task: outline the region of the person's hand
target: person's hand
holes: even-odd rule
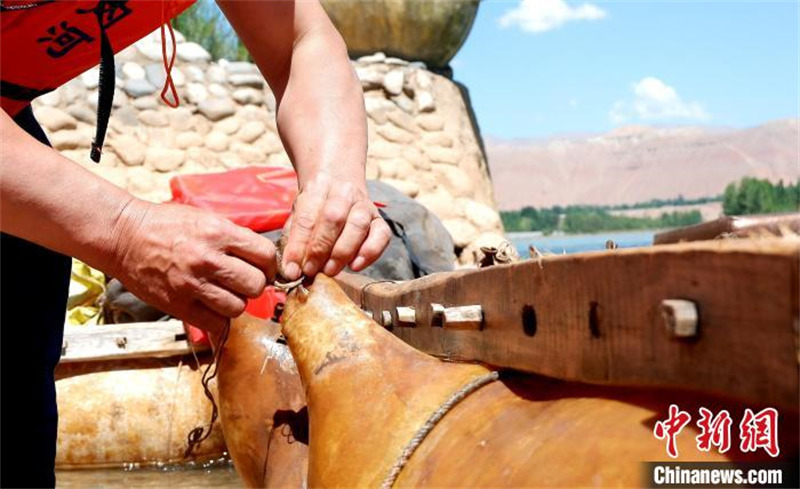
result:
[[[124,210],[114,231],[115,248],[113,274],[132,292],[142,300],[163,311],[203,329],[217,331],[225,324],[226,318],[236,317],[244,311],[247,298],[259,297],[268,282],[273,279],[276,271],[275,248],[271,241],[246,228],[240,227],[220,216],[181,204],[152,204],[134,199]]]
[[[368,196],[363,180],[360,184],[323,177],[315,179],[302,187],[294,202],[292,216],[287,224],[288,240],[282,255],[282,272],[287,279],[294,280],[303,275],[311,277],[320,271],[330,276],[337,275],[346,265],[355,271],[363,270],[377,259],[389,243],[391,233],[388,226],[380,216],[377,209]]]

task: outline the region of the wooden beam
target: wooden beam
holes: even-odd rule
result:
[[[176,320],[156,322],[93,326],[65,326],[61,363],[96,361],[150,357],[164,357],[179,356],[207,350],[207,346],[189,345],[182,321]]]
[[[745,237],[759,233],[769,233],[778,237],[785,230],[790,230],[796,233],[800,233],[800,214],[796,213],[783,214],[744,216],[724,216],[712,221],[659,233],[654,236],[654,244],[668,244],[691,241],[710,240],[722,237]]]
[[[378,319],[387,311],[394,316],[397,307],[414,307],[416,328],[393,327],[391,332],[418,349],[445,358],[479,362],[569,380],[597,383],[691,389],[797,410],[798,388],[798,346],[795,329],[799,317],[797,292],[800,240],[794,238],[722,240],[554,256],[482,269],[442,273],[403,283],[378,282],[359,276],[341,274],[336,278],[351,298]],[[481,304],[484,321],[480,330],[454,330],[435,325],[436,308]],[[665,307],[690,303],[696,307],[696,331],[695,335],[676,334],[674,318],[665,312]]]

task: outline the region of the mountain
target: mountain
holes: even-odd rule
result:
[[[682,195],[686,198],[697,198],[721,194],[727,184],[746,176],[789,181],[800,177],[800,121],[795,119],[773,121],[757,127],[742,129],[715,129],[691,127],[661,128],[638,126],[622,127],[604,135],[567,137],[547,140],[507,140],[486,138],[486,147],[498,206],[502,209],[517,209],[527,205],[538,207],[577,204],[607,205],[642,202],[655,198],[668,199]]]

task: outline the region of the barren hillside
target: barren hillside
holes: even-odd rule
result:
[[[535,141],[487,139],[486,144],[498,205],[503,209],[515,209],[526,205],[541,206],[580,204],[616,204],[642,202],[655,198],[672,198],[682,195],[688,199],[720,194],[727,184],[744,176],[755,176],[760,178],[794,180],[800,176],[798,149],[800,144],[800,125],[796,119],[774,121],[754,128],[730,130],[725,129],[625,127],[604,135]]]

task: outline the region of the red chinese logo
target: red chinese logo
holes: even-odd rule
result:
[[[731,443],[730,429],[732,422],[731,416],[727,410],[720,411],[715,417],[709,409],[702,407],[699,410],[701,417],[697,424],[701,431],[696,438],[697,446],[698,450],[705,451],[710,451],[711,446],[717,446],[719,453],[725,453],[730,449]]]
[[[742,420],[740,424],[740,450],[743,452],[755,451],[759,448],[763,448],[770,456],[775,457],[779,456],[780,450],[778,444],[778,413],[776,409],[772,408],[765,408],[756,415],[750,408],[746,409]]]
[[[770,457],[777,457],[780,452],[778,444],[778,411],[773,408],[766,408],[756,413],[746,407],[739,426],[740,448],[741,452],[753,452],[763,448]],[[698,450],[709,452],[712,447],[716,447],[720,454],[728,452],[732,446],[731,435],[732,418],[728,410],[722,410],[716,414],[704,407],[699,407],[700,417],[697,422],[700,432],[695,438]],[[677,405],[673,404],[669,406],[669,414],[667,419],[657,421],[653,430],[655,438],[666,441],[666,452],[672,458],[678,458],[677,437],[685,426],[691,421],[692,417],[688,412],[681,411]]]
[[[657,422],[654,427],[654,436],[659,439],[667,439],[667,452],[670,457],[675,458],[678,456],[676,437],[691,419],[691,416],[686,412],[680,410],[677,405],[673,404],[669,406],[669,416],[667,420]]]

